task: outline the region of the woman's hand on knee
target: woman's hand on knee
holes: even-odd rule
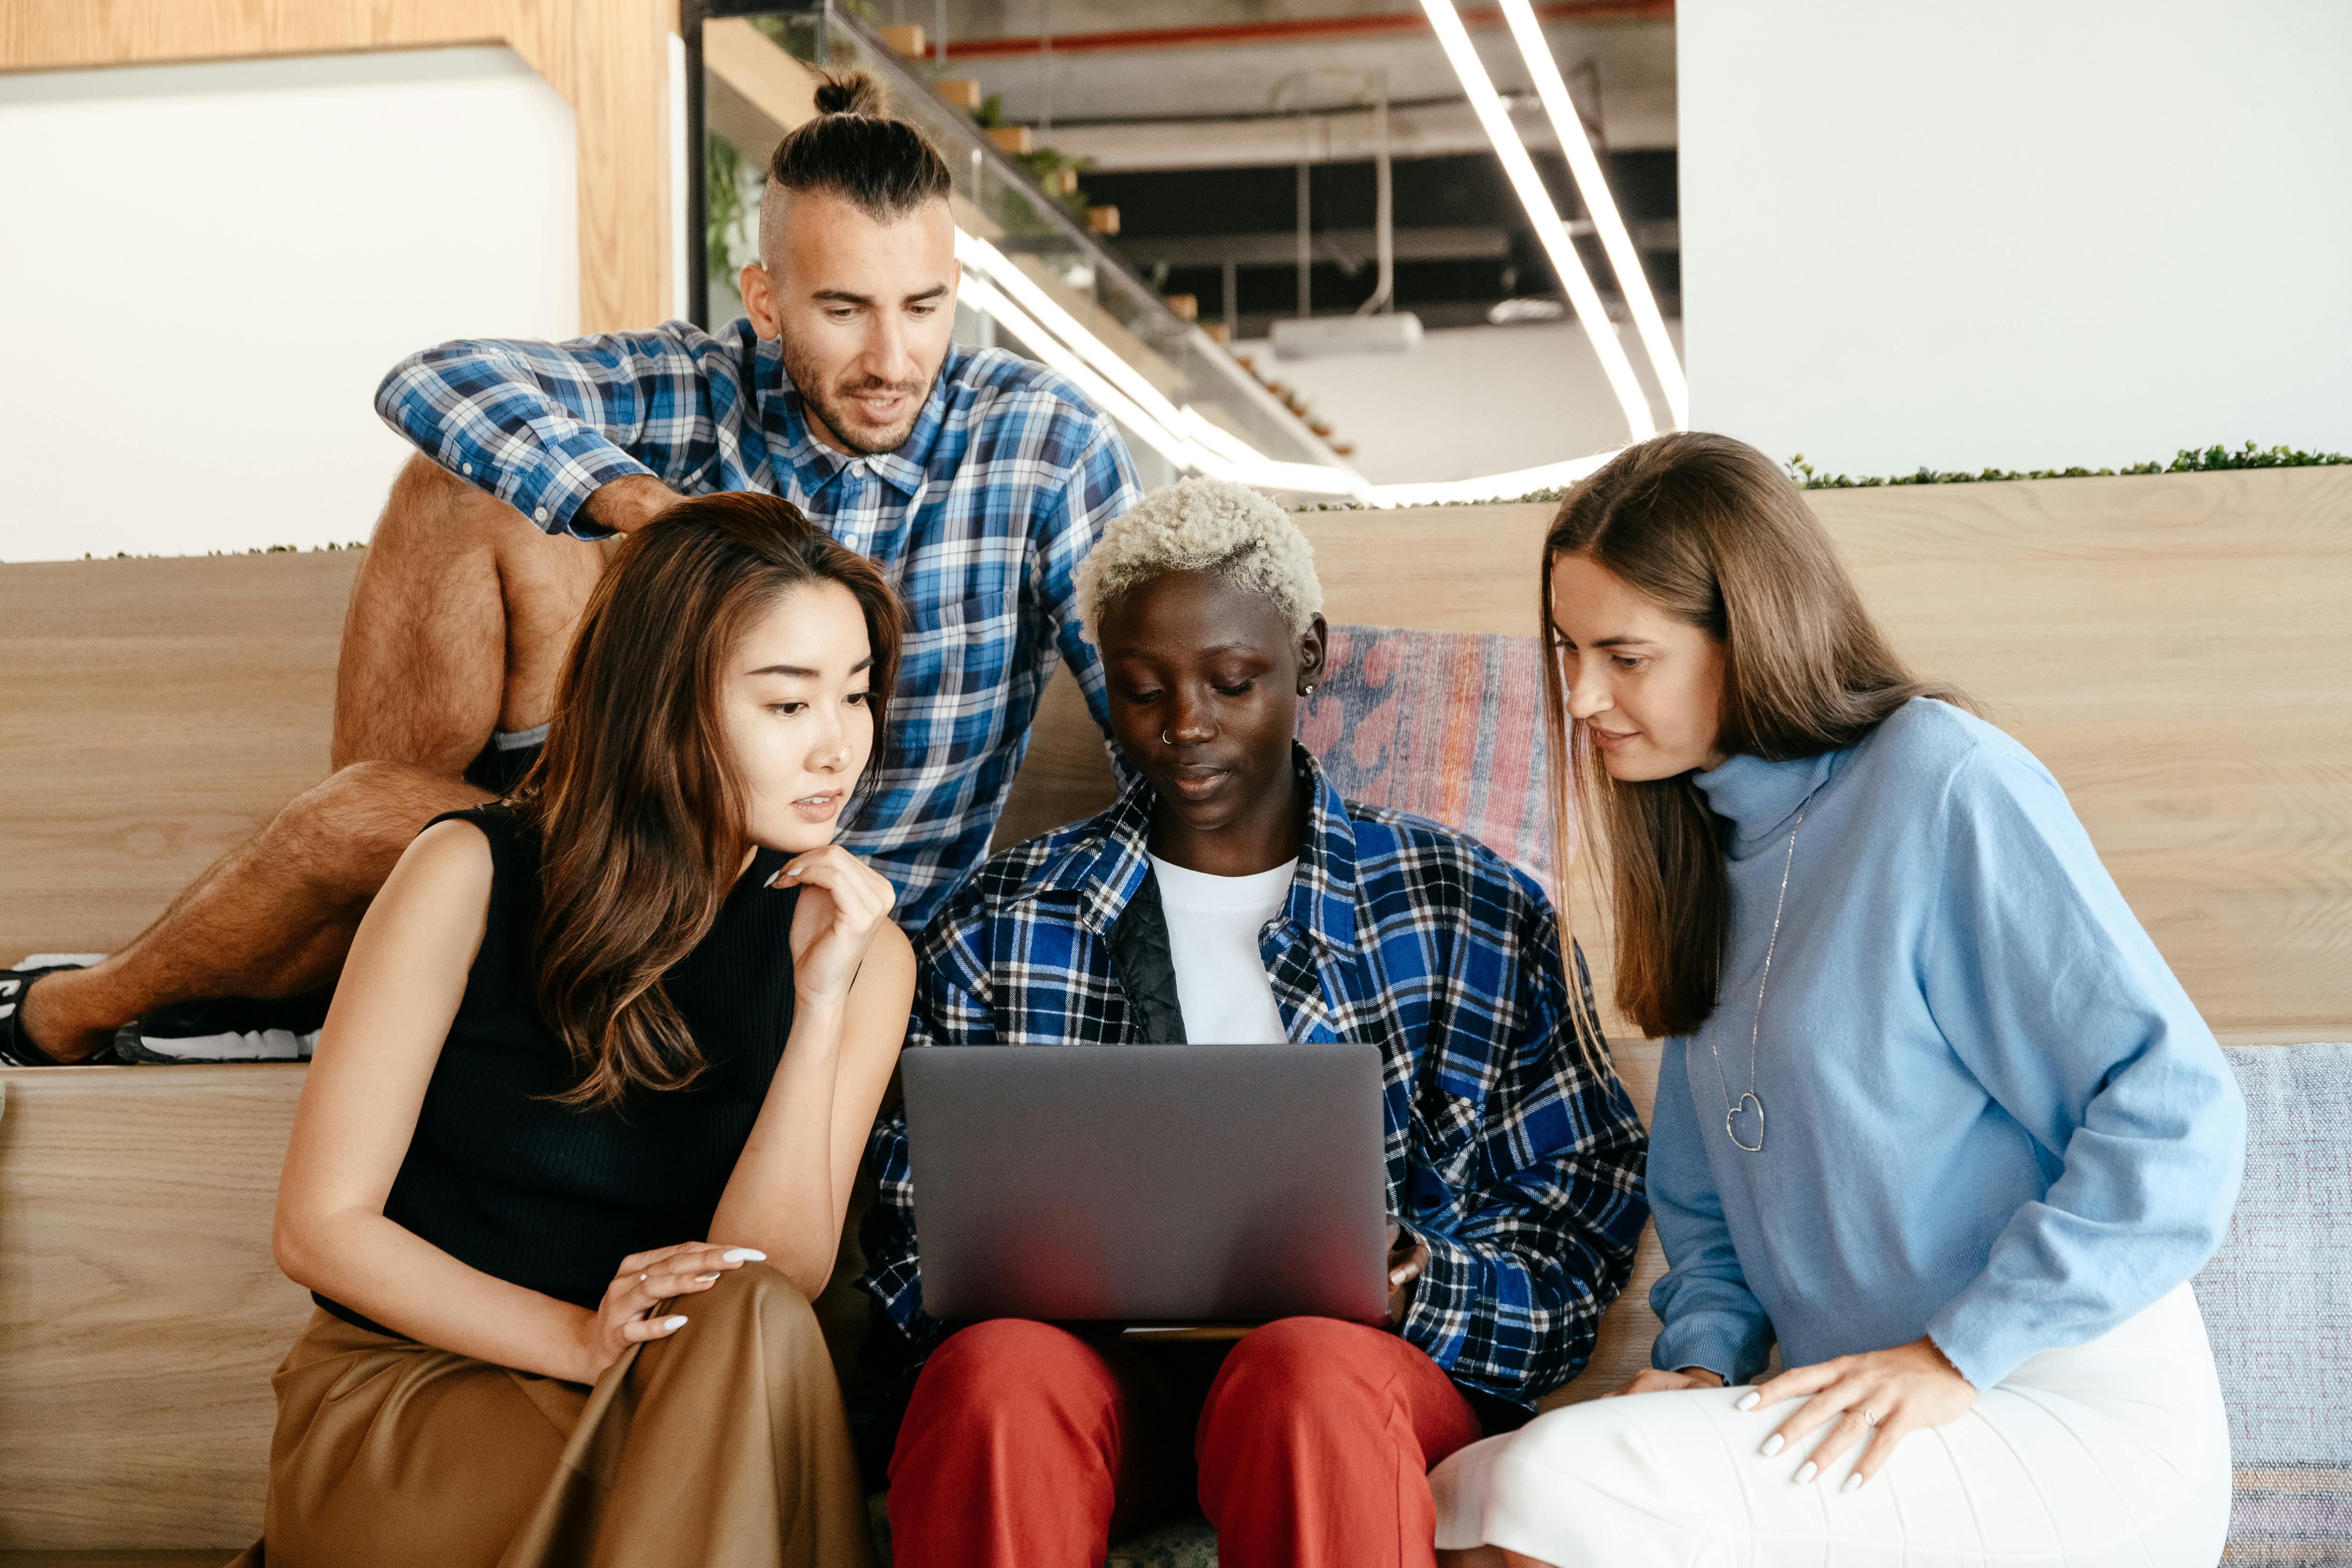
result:
[[[1667,1392],[1696,1388],[1718,1388],[1724,1385],[1720,1374],[1703,1368],[1691,1367],[1676,1371],[1645,1369],[1603,1397],[1615,1397],[1655,1392]]]
[[[582,1318],[574,1380],[592,1384],[633,1343],[669,1337],[689,1322],[686,1315],[672,1313],[656,1319],[649,1315],[661,1302],[708,1290],[724,1274],[749,1261],[764,1261],[766,1254],[756,1249],[697,1241],[632,1255],[625,1258],[597,1308]]]
[[[1842,1489],[1850,1491],[1868,1483],[1910,1432],[1955,1421],[1974,1406],[1979,1392],[1958,1373],[1927,1336],[1904,1345],[1790,1370],[1757,1387],[1739,1406],[1748,1410],[1802,1397],[1806,1402],[1765,1440],[1763,1451],[1768,1458],[1826,1425],[1828,1430],[1794,1478],[1804,1484],[1860,1441],[1868,1444]]]

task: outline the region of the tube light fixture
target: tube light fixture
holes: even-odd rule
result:
[[[1459,480],[1365,486],[1355,498],[1370,506],[1397,507],[1512,500],[1539,489],[1561,488],[1580,480],[1605,465],[1617,453],[1612,450],[1523,469]]]
[[[1502,12],[1530,72],[1538,95],[1617,280],[1675,427],[1687,427],[1689,418],[1687,380],[1631,237],[1529,0],[1499,0]]]
[[[1613,453],[1606,452],[1502,474],[1457,480],[1378,485],[1342,467],[1272,459],[1188,404],[1178,405],[1061,305],[1051,294],[990,242],[958,229],[955,244],[962,272],[961,302],[997,320],[1036,359],[1069,379],[1104,412],[1181,470],[1210,474],[1265,489],[1299,494],[1349,497],[1369,506],[1405,506],[1492,500],[1572,483],[1601,466]]]
[[[1656,433],[1647,397],[1559,216],[1469,37],[1452,0],[1422,0],[1423,10],[1530,219],[1623,411],[1633,438],[1639,441]]]
[[[1364,486],[1360,476],[1328,465],[1293,463],[1269,458],[1216,426],[1188,405],[1180,408],[1126,359],[1112,351],[1011,259],[986,240],[959,229],[955,240],[969,303],[997,317],[1041,360],[1075,381],[1108,413],[1181,468],[1205,472],[1273,489],[1318,494],[1355,494]]]

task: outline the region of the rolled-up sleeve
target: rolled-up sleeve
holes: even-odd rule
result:
[[[500,500],[551,533],[596,539],[609,532],[581,515],[586,501],[602,486],[623,477],[650,475],[683,491],[713,462],[717,441],[702,353],[718,345],[680,322],[653,331],[593,336],[561,342],[462,339],[422,351],[395,365],[378,387],[375,406],[387,424],[446,469]]]

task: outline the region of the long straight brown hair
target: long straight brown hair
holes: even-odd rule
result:
[[[705,1064],[661,978],[708,934],[738,876],[747,845],[743,783],[725,733],[720,701],[736,648],[756,621],[793,591],[827,583],[845,587],[860,605],[870,648],[874,745],[864,777],[869,778],[884,750],[887,708],[899,657],[901,621],[898,598],[872,562],[835,542],[786,500],[748,492],[690,499],[671,507],[624,542],[593,593],[568,654],[543,751],[512,805],[541,847],[541,901],[533,952],[540,1014],[571,1049],[579,1079],[556,1100],[587,1110],[615,1106],[637,1090],[662,1091],[690,1084]]]
[[[1541,591],[1549,791],[1557,866],[1583,863],[1600,871],[1614,923],[1616,1005],[1649,1037],[1691,1034],[1716,1006],[1729,906],[1721,826],[1689,775],[1634,783],[1616,782],[1596,762],[1584,726],[1570,720],[1552,593],[1553,566],[1563,554],[1579,552],[1721,645],[1725,659],[1718,751],[1782,762],[1854,745],[1912,698],[1927,695],[1968,706],[1958,692],[1914,679],[1871,618],[1830,539],[1792,482],[1756,448],[1721,435],[1689,432],[1664,435],[1629,447],[1567,495],[1544,541]]]

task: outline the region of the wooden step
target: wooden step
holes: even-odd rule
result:
[[[222,1568],[238,1554],[240,1549],[217,1548],[205,1550],[128,1551],[0,1552],[0,1568]]]

